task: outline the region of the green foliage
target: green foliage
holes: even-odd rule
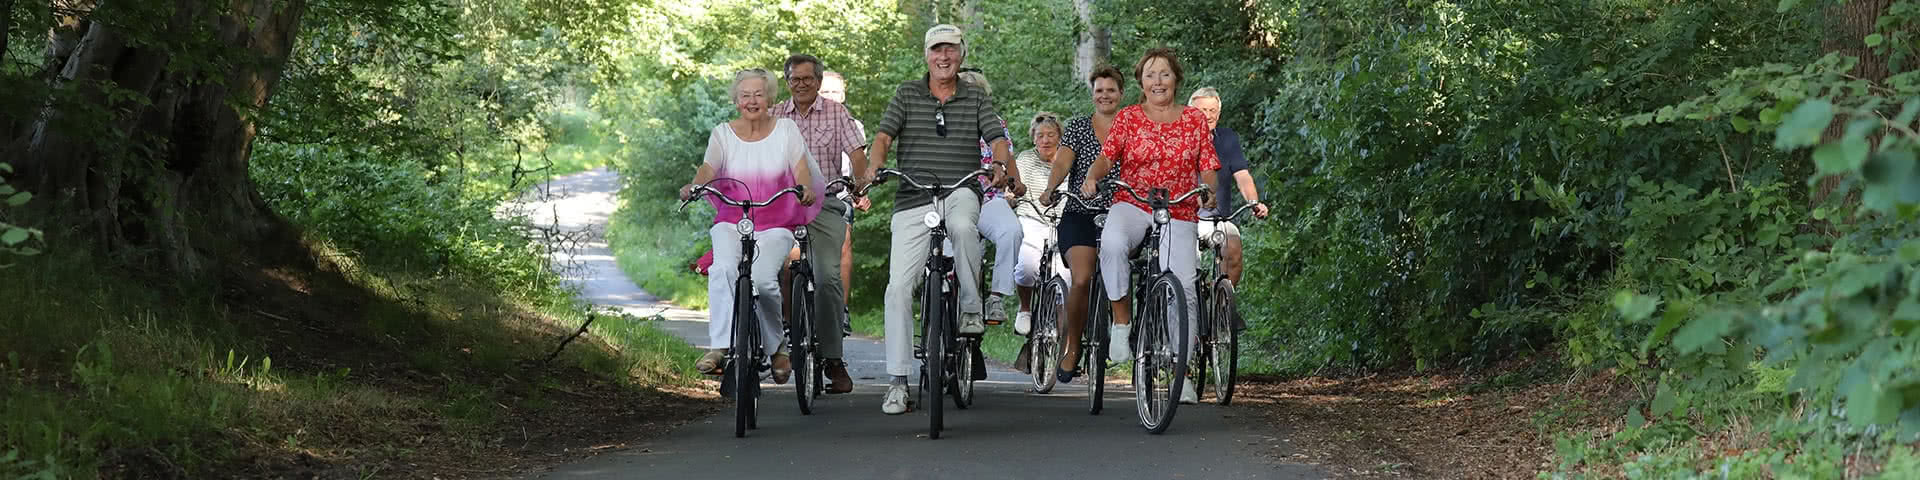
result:
[[[38,229],[13,224],[6,221],[6,216],[0,214],[0,252],[15,255],[37,255],[40,250],[36,247],[43,239],[43,233]],[[13,172],[10,164],[0,162],[0,208],[13,208],[23,206],[33,198],[31,193],[18,190],[7,183],[4,174]]]

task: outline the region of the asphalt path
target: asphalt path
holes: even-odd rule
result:
[[[976,383],[975,405],[961,411],[948,399],[941,439],[929,439],[924,404],[903,415],[883,415],[879,408],[886,381],[880,339],[845,338],[846,359],[857,386],[852,394],[826,396],[816,402],[813,415],[801,415],[792,386],[764,383],[758,426],[744,438],[733,437],[733,409],[687,424],[666,435],[559,467],[532,477],[544,479],[680,479],[765,477],[794,478],[1092,478],[1310,479],[1327,477],[1312,467],[1275,460],[1287,456],[1283,435],[1247,408],[1182,404],[1167,432],[1150,436],[1139,425],[1131,390],[1125,383],[1108,384],[1104,412],[1090,416],[1084,378],[1045,395],[1033,394],[1027,376],[997,365],[990,366],[989,379]],[[666,318],[663,327],[696,346],[705,342],[706,313],[676,307],[642,291],[619,270],[602,233],[616,206],[620,180],[613,172],[598,170],[559,178],[540,189],[546,194],[518,205],[538,223],[584,234],[578,248],[555,259],[563,275],[582,287],[583,298],[599,307]]]

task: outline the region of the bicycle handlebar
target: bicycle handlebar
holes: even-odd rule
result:
[[[1257,203],[1248,203],[1238,208],[1229,215],[1221,216],[1204,216],[1200,218],[1201,221],[1220,222],[1231,222],[1242,214],[1259,204]]]
[[[761,202],[743,201],[734,199],[709,186],[714,182],[722,179],[716,179],[705,184],[696,185],[688,198],[682,201],[678,211],[683,212],[688,205],[704,196],[712,196],[716,198],[722,203],[727,205],[749,209],[766,207],[779,200],[781,196],[791,194],[798,197],[806,187],[802,185],[797,185],[780,190],[766,200]]]
[[[914,179],[911,175],[899,170],[885,168],[879,169],[873,181],[865,188],[854,194],[863,198],[872,187],[882,184],[889,177],[897,177],[913,188],[925,190],[934,190],[938,194],[943,194],[964,187],[973,182],[979,176],[992,174],[991,168],[984,166],[962,176],[950,185],[943,186],[939,185],[928,185]]]
[[[1133,197],[1147,201],[1151,203],[1156,200],[1164,200],[1164,198],[1158,198],[1151,196],[1145,196],[1141,195],[1132,187],[1123,181],[1118,179],[1108,179],[1103,182],[1115,187],[1118,190],[1123,190],[1129,193]],[[1180,195],[1168,201],[1166,205],[1171,205],[1183,203],[1192,198],[1193,196],[1208,193],[1209,189],[1206,184],[1202,183],[1197,185],[1194,189]]]

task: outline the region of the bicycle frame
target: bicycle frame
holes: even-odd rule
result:
[[[734,199],[710,187],[713,182],[732,179],[715,179],[696,187],[678,208],[683,212],[688,205],[704,196],[711,196],[724,204],[742,208],[742,217],[736,224],[736,230],[740,235],[741,253],[735,287],[744,286],[746,291],[735,291],[735,309],[732,318],[735,340],[729,350],[729,363],[726,370],[733,382],[722,381],[721,394],[736,399],[737,411],[735,433],[736,437],[744,437],[747,430],[757,428],[757,402],[759,373],[769,370],[771,366],[763,354],[764,342],[752,309],[757,305],[758,294],[754,293],[751,281],[752,262],[758,256],[754,225],[751,215],[753,209],[769,206],[789,193],[798,197],[803,186],[784,188],[760,203]]]

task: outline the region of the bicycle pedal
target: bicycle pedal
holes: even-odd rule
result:
[[[985,320],[984,323],[989,326],[996,326],[1003,325],[1005,321],[995,320]]]

